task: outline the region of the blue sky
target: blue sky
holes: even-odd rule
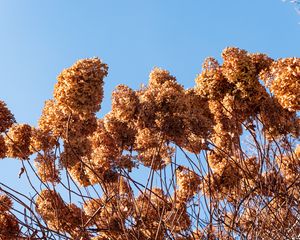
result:
[[[146,83],[151,69],[156,66],[168,69],[185,87],[192,87],[196,76],[201,70],[201,64],[206,57],[213,56],[220,59],[221,50],[228,46],[236,46],[252,52],[264,52],[274,58],[294,56],[300,57],[300,17],[290,4],[277,0],[254,0],[248,1],[228,0],[220,1],[188,0],[184,1],[174,0],[132,0],[106,1],[102,0],[70,1],[54,0],[50,1],[30,0],[25,1],[9,0],[0,0],[0,99],[4,100],[15,115],[18,122],[36,125],[45,100],[51,98],[56,77],[62,69],[71,66],[77,59],[98,56],[109,65],[109,74],[105,81],[105,98],[99,116],[102,116],[110,110],[110,95],[115,86],[122,83],[136,89],[142,83]],[[21,165],[18,161],[9,159],[0,162],[0,181],[20,187],[20,182],[14,180]]]

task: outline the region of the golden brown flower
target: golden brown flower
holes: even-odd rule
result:
[[[180,136],[178,136],[174,139],[176,144],[193,153],[199,153],[203,149],[207,149],[206,139],[208,139],[212,132],[214,123],[213,114],[211,113],[207,99],[197,94],[195,89],[189,89],[185,91],[185,110],[182,114],[184,123],[184,133]]]
[[[111,112],[107,114],[106,114],[104,118],[104,126],[107,132],[114,141],[117,147],[121,150],[132,150],[134,144],[136,132],[136,128],[135,130],[131,124],[131,126],[126,122],[122,121],[116,117],[115,112]]]
[[[176,191],[176,198],[178,202],[182,202],[184,203],[188,201],[200,190],[201,180],[199,175],[197,174],[192,170],[182,166],[179,166],[176,170],[176,176],[178,188]]]
[[[9,130],[6,137],[5,138],[5,142],[7,149],[7,157],[16,158],[23,160],[25,160],[29,158],[29,157],[32,153],[30,149],[30,142],[32,131],[32,127],[27,124],[14,124]]]
[[[89,237],[88,232],[82,226],[86,223],[87,219],[85,214],[82,209],[81,209],[74,204],[65,204],[59,194],[53,190],[43,190],[39,195],[36,201],[36,211],[42,216],[43,220],[47,222],[48,227],[51,229],[69,233],[73,238],[78,239],[81,237]]]
[[[92,175],[90,174],[88,174],[88,169],[89,169],[93,166],[89,166],[89,168],[86,168],[84,163],[80,161],[77,162],[77,163],[71,166],[67,167],[67,169],[72,178],[81,186],[87,187],[87,186],[91,185],[91,181]],[[92,172],[97,171],[96,167]],[[100,180],[96,181],[99,182],[99,181]]]
[[[298,137],[300,132],[300,122],[295,112],[291,112],[281,106],[278,102],[276,98],[270,97],[261,103],[259,115],[261,121],[263,125],[263,131],[266,135],[267,138],[271,140],[275,138],[276,139],[284,135],[291,134],[295,137]]]
[[[39,127],[42,131],[46,132],[50,132],[54,137],[61,137],[67,141],[76,140],[84,138],[94,132],[96,128],[97,124],[96,116],[94,114],[90,114],[83,117],[74,113],[75,114],[68,113],[64,113],[62,107],[53,100],[47,100],[45,104],[41,117],[39,120]]]
[[[170,73],[166,70],[161,69],[156,67],[151,72],[149,76],[149,87],[154,88],[162,86],[165,83],[169,81],[172,82],[176,82],[176,78],[174,76],[170,75]]]
[[[63,212],[64,214],[64,218],[62,219],[63,225],[61,230],[62,230],[69,233],[74,239],[89,239],[90,234],[86,230],[86,229],[82,227],[87,221],[87,217],[82,209],[75,205],[76,204],[71,203],[66,205]]]
[[[270,72],[267,81],[270,86],[270,90],[275,96],[279,103],[286,109],[290,111],[300,111],[300,58],[283,58],[285,59],[280,59],[276,61],[272,64],[270,68]]]
[[[34,128],[32,126],[31,139],[30,146],[30,150],[33,152],[38,152],[42,150],[45,152],[50,151],[56,144],[57,146],[57,142],[56,138],[51,135],[50,132],[46,132],[41,130],[42,129]]]
[[[140,109],[137,123],[137,127],[141,129],[146,127],[151,128],[163,133],[170,141],[174,140],[178,136],[182,136],[184,127],[183,122],[183,114],[185,109],[184,98],[184,88],[176,82],[176,79],[170,75],[168,71],[158,69],[154,69],[150,75],[149,84],[148,88],[140,91],[138,95],[140,102]]]
[[[0,132],[4,132],[9,128],[12,126],[15,121],[15,119],[13,115],[7,107],[4,101],[0,100]]]
[[[103,79],[107,74],[108,68],[106,64],[102,63],[100,59],[96,58],[89,59],[84,59],[77,61],[74,65],[67,69],[64,69],[58,77],[57,76],[58,81],[56,85],[55,84],[54,95],[55,99],[62,109],[63,113],[73,113],[77,114],[88,115],[96,112],[100,110],[100,104],[102,100],[103,96]]]
[[[42,191],[39,195],[36,200],[36,210],[42,217],[47,223],[50,228],[56,230],[60,230],[62,225],[62,221],[65,217],[63,211],[65,209],[65,205],[61,197],[58,193],[53,190],[47,190],[47,189]]]
[[[99,199],[92,199],[88,201],[84,204],[84,211],[85,213],[89,218],[92,222],[92,224],[96,224],[97,225],[99,229],[107,229],[109,234],[112,233],[116,232],[120,234],[121,231],[124,226],[125,219],[124,218],[120,213],[117,205],[114,204],[118,203],[112,198],[103,198]]]
[[[128,122],[132,121],[133,119],[137,118],[137,113],[139,106],[139,100],[137,95],[136,92],[127,86],[123,85],[118,85],[112,94],[112,111],[117,119],[121,121]]]
[[[247,54],[247,51],[238,48],[230,47],[229,47],[224,49],[222,53],[222,57],[224,61],[222,67],[222,72],[226,78],[227,78],[230,83],[237,84],[238,82],[247,83],[248,81],[248,84],[253,81],[257,79],[256,73],[256,69],[255,64],[251,61],[251,57]]]
[[[20,233],[20,229],[17,218],[13,215],[6,212],[1,212],[0,215],[0,238],[6,240],[13,239],[17,239],[17,238]]]
[[[6,195],[1,195],[0,198],[0,212],[2,212],[9,211],[11,208],[13,203],[12,202],[11,198],[10,198]]]
[[[167,145],[160,133],[151,131],[150,129],[144,128],[138,132],[135,143],[136,145],[135,149],[138,153],[138,159],[146,166],[150,167],[155,170],[164,168],[167,164],[171,162],[171,159],[174,153],[174,149],[171,146]]]
[[[143,221],[149,221],[147,222],[155,221],[159,222],[160,216],[162,214],[168,209],[170,204],[165,194],[162,189],[156,188],[152,188],[139,195],[136,200],[136,209],[137,207],[135,214],[137,214],[137,217],[143,219]]]
[[[56,157],[54,153],[53,152],[49,152],[49,153],[40,154],[39,153],[35,159],[35,165],[37,169],[37,173],[43,182],[47,182],[48,181],[54,183],[58,183],[60,180],[58,168],[55,163],[56,159]]]
[[[256,70],[256,74],[260,74],[261,75],[268,71],[270,67],[274,60],[266,55],[267,54],[257,53],[248,53],[248,56],[252,59],[250,60],[254,63]]]
[[[195,88],[197,93],[203,97],[207,98],[211,100],[221,100],[226,93],[232,90],[233,86],[234,85],[230,84],[223,74],[222,72],[222,68],[215,59],[211,58],[206,58],[203,64],[203,71],[199,74],[195,80],[196,84]]]

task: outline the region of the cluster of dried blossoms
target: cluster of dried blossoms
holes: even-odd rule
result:
[[[12,214],[11,215],[10,211],[12,207],[12,200],[6,195],[0,195],[0,238],[3,239],[15,239],[19,235],[20,229],[17,218]]]
[[[45,231],[62,238],[107,240],[114,239],[232,239],[238,237],[249,239],[271,239],[296,238],[300,236],[299,220],[300,216],[300,151],[299,138],[300,122],[296,112],[300,110],[300,60],[296,58],[274,60],[263,54],[252,54],[237,48],[226,48],[222,54],[223,62],[222,66],[213,58],[206,59],[203,65],[203,71],[197,76],[195,88],[184,89],[168,71],[156,68],[150,73],[148,85],[136,91],[124,85],[119,85],[112,94],[112,110],[101,119],[96,118],[103,98],[103,80],[109,68],[97,58],[80,60],[71,67],[62,71],[55,86],[53,99],[47,100],[37,127],[16,123],[13,116],[4,103],[0,101],[0,156],[28,160],[33,153],[37,176],[45,188],[36,196],[34,204],[36,213],[42,218],[43,224],[37,224],[35,235],[45,237]],[[14,234],[25,236],[25,231],[19,231],[19,224],[28,229],[33,227],[18,221],[10,212],[11,200],[6,196],[1,196],[0,204],[1,214],[0,235],[8,238]],[[148,181],[142,182],[131,178],[131,172],[136,171],[142,165],[149,169]],[[69,190],[69,202],[63,199],[58,192],[60,184]],[[78,206],[71,202],[73,194],[80,196],[82,201]],[[186,160],[177,164],[178,150]],[[62,179],[61,172],[66,172],[68,187]],[[92,196],[88,189],[95,189],[100,188]]]

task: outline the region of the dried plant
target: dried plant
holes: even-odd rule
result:
[[[295,239],[300,238],[300,153],[299,136],[300,124],[298,112],[300,108],[300,58],[289,58],[274,60],[263,54],[253,54],[241,49],[229,47],[222,52],[223,64],[219,64],[214,58],[206,58],[202,72],[197,76],[195,88],[185,90],[167,70],[156,68],[150,73],[148,85],[136,90],[124,85],[117,86],[112,95],[112,110],[101,119],[95,117],[102,103],[104,78],[108,73],[108,67],[98,58],[80,60],[71,67],[62,71],[54,88],[54,98],[46,101],[37,127],[17,123],[4,102],[0,100],[0,158],[18,158],[23,166],[20,175],[22,184],[26,184],[26,176],[34,195],[27,196],[0,182],[0,239],[82,239],[106,240],[157,239]],[[36,187],[33,178],[37,178],[40,185]]]

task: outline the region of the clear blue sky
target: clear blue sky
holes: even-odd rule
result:
[[[0,99],[4,100],[15,115],[18,122],[36,125],[45,100],[51,98],[56,77],[62,69],[71,66],[77,59],[98,56],[109,65],[109,75],[105,80],[105,97],[100,115],[107,113],[110,108],[110,95],[115,86],[122,83],[138,89],[141,83],[146,83],[149,73],[154,66],[165,68],[175,75],[180,83],[188,87],[193,87],[195,77],[201,70],[201,64],[206,57],[213,56],[219,59],[222,49],[228,46],[236,46],[252,52],[264,52],[275,58],[293,56],[300,57],[300,18],[291,5],[280,0],[253,0],[249,1],[227,0],[212,1],[206,0],[147,0],[98,0],[74,1],[53,0],[49,1],[33,0],[22,1],[18,0],[0,0]],[[16,181],[10,182],[17,176],[21,163],[15,160],[3,160],[0,164],[0,181],[18,186],[20,182]]]

